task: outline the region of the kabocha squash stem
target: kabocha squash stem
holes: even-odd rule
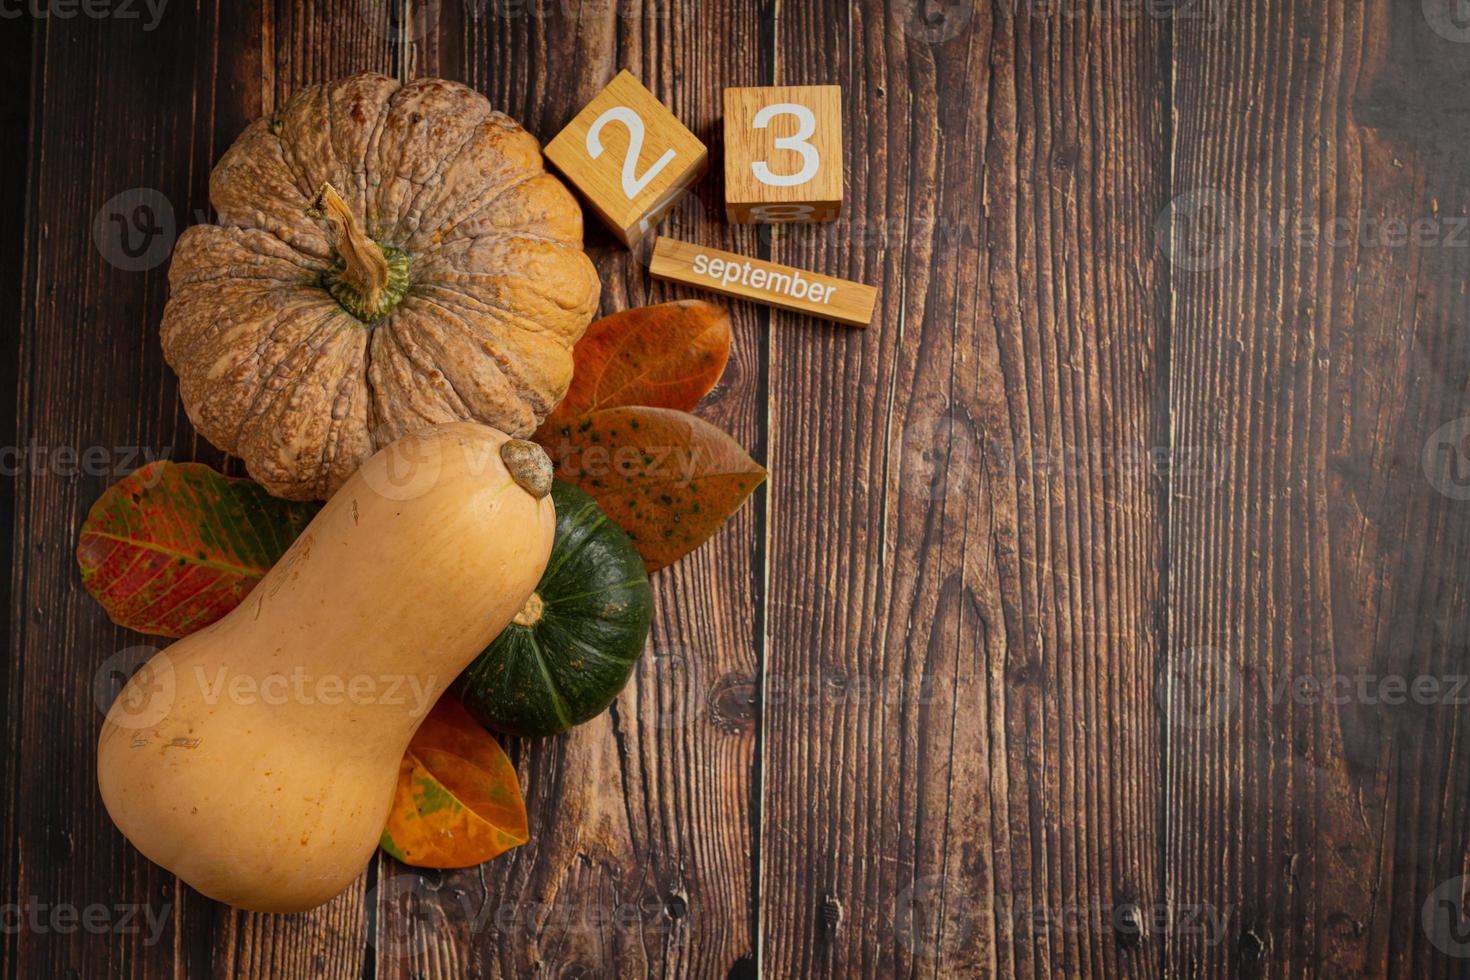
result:
[[[312,203],[309,215],[327,220],[333,227],[336,234],[335,248],[347,267],[340,279],[358,291],[367,305],[374,307],[378,305],[389,278],[388,262],[381,249],[364,231],[350,207],[330,183],[325,183]]]
[[[406,293],[409,279],[409,255],[404,250],[380,244],[368,236],[350,206],[330,183],[325,183],[307,211],[309,216],[325,220],[332,226],[338,262],[323,278],[323,284],[346,310],[365,323],[375,323],[393,309]]]

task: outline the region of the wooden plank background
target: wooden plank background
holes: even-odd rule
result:
[[[466,0],[465,4],[360,0],[172,0],[159,15],[93,17],[53,4],[1,20],[0,305],[19,327],[0,331],[0,380],[14,383],[16,412],[0,434],[10,655],[5,671],[3,976],[750,977],[1470,976],[1470,690],[1470,66],[1470,26],[1454,0],[854,0]],[[156,340],[172,235],[206,216],[208,171],[241,128],[304,84],[363,69],[463,79],[546,141],[621,67],[630,69],[720,156],[720,91],[731,85],[841,83],[848,175],[844,220],[818,229],[727,226],[718,165],[667,219],[668,234],[877,285],[876,325],[862,332],[740,304],[730,371],[701,411],[769,463],[771,481],[709,546],[657,577],[656,630],[631,686],[608,715],[558,740],[510,741],[531,809],[532,843],[472,872],[421,873],[381,857],[344,898],[304,917],[247,915],[200,898],[130,850],[103,813],[92,773],[99,671],[128,665],[147,640],[113,627],[81,588],[71,554],[91,501],[146,453],[237,467],[191,431]],[[589,225],[607,311],[687,294],[646,277],[647,246],[631,254]],[[106,463],[77,472],[66,452],[103,446]]]

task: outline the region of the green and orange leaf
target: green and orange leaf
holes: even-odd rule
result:
[[[601,409],[638,405],[687,411],[695,407],[721,378],[729,357],[732,337],[729,313],[720,306],[700,300],[682,300],[618,312],[592,323],[574,349],[574,375],[568,394],[538,430],[535,438],[542,443],[568,422]]]
[[[108,489],[92,506],[80,533],[76,553],[83,584],[117,624],[145,633],[180,638],[211,624],[237,606],[304,529],[322,505],[276,499],[250,480],[226,478],[203,464],[158,461],[141,468]]]
[[[651,573],[674,562],[707,541],[766,477],[766,472],[729,435],[691,414],[662,408],[632,407],[600,410],[558,427],[553,445],[558,478],[574,484],[596,499],[604,512],[629,534]]]
[[[528,841],[527,816],[515,769],[496,741],[451,694],[442,696],[414,736],[401,763],[397,793],[380,846],[392,856],[409,865],[432,868],[464,868],[482,863]]]

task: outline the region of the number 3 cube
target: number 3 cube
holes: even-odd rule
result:
[[[596,214],[625,245],[632,247],[651,230],[684,189],[704,172],[707,162],[707,147],[626,70],[620,72],[545,148],[545,156],[581,193]]]
[[[737,224],[835,220],[841,213],[843,184],[840,85],[731,88],[724,90],[725,186],[727,219]]]

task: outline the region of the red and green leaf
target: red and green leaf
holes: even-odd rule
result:
[[[397,793],[380,844],[385,851],[405,864],[431,868],[462,868],[480,864],[528,841],[527,814],[514,767],[495,740],[451,694],[442,696],[414,736],[401,763]]]
[[[145,633],[180,638],[211,624],[236,607],[304,529],[322,505],[276,499],[250,480],[226,478],[203,464],[159,461],[141,468],[108,489],[94,504],[81,530],[76,551],[83,584],[117,624]]]
[[[601,410],[559,427],[553,444],[558,478],[574,484],[595,498],[606,514],[628,533],[651,572],[669,565],[707,541],[766,477],[766,472],[728,434],[688,413],[660,408],[634,407]]]

